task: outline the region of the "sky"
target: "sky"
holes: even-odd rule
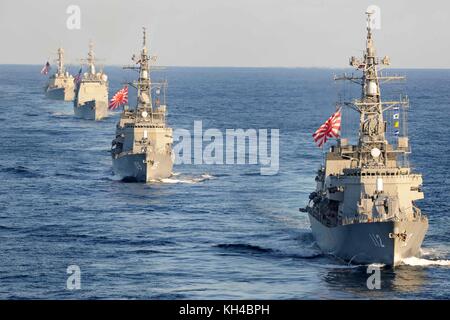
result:
[[[374,32],[377,53],[381,56],[390,55],[392,67],[401,68],[450,68],[450,1],[444,0],[425,1],[420,0],[207,0],[6,0],[0,0],[0,33],[3,41],[0,53],[0,64],[43,64],[48,59],[54,59],[59,45],[65,49],[68,63],[78,64],[80,59],[86,56],[89,40],[94,40],[96,56],[106,65],[129,65],[132,54],[139,51],[142,41],[142,26],[148,28],[151,53],[158,57],[157,64],[167,66],[222,66],[245,67],[347,67],[349,56],[360,56],[364,47],[366,22],[364,13],[369,5],[378,5],[381,15],[381,29]],[[71,4],[80,7],[80,29],[67,29],[69,15],[66,11]]]

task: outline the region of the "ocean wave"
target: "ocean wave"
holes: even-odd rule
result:
[[[117,239],[105,237],[93,237],[89,239],[89,240],[97,244],[105,244],[130,246],[134,247],[139,246],[168,246],[177,244],[174,241],[161,239]]]
[[[147,249],[137,249],[139,250],[129,251],[129,253],[140,254],[153,254],[162,253],[162,251]]]
[[[61,173],[57,172],[54,175],[54,176],[59,177],[67,178],[80,179],[80,176],[76,175],[69,174],[65,173]]]
[[[290,258],[295,259],[313,259],[325,256],[322,252],[317,250],[305,248],[300,248],[292,252],[276,251],[276,255],[282,257]]]
[[[311,259],[319,257],[324,255],[319,251],[315,250],[306,248],[300,248],[293,250],[282,250],[270,248],[252,244],[240,243],[232,243],[230,244],[221,244],[215,245],[215,247],[226,250],[236,253],[245,254],[268,254],[274,257],[279,258],[302,259]]]
[[[73,116],[73,112],[68,112],[57,111],[53,112],[49,112],[51,116],[58,117],[64,117]]]
[[[19,228],[6,226],[2,225],[0,225],[0,230],[19,230]]]
[[[312,232],[301,232],[295,236],[294,240],[304,242],[312,245],[316,245],[316,243],[313,235]]]
[[[432,260],[442,260],[446,258],[447,258],[447,251],[444,247],[438,246],[433,246],[433,248],[421,248],[420,251],[420,257]]]
[[[218,248],[239,252],[241,252],[246,253],[244,252],[253,253],[267,253],[272,252],[275,250],[269,248],[265,248],[255,245],[239,243],[234,243],[230,244],[219,244],[215,246]]]
[[[26,167],[19,165],[20,166],[12,167],[1,168],[0,171],[1,172],[18,175],[24,177],[32,178],[35,177],[41,177],[41,175]]]

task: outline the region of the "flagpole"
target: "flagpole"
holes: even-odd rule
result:
[[[324,148],[325,142],[324,145],[323,143],[321,147],[322,151],[322,167],[324,167],[325,163],[325,152]]]

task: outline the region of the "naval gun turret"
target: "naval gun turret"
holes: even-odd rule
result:
[[[63,48],[58,48],[57,55],[58,53],[58,57],[56,60],[57,65],[57,69],[56,73],[50,76],[48,84],[45,90],[47,97],[53,99],[68,101],[73,101],[75,93],[74,90],[75,89],[73,76],[68,73],[65,69],[64,64],[64,52]]]
[[[167,82],[152,82],[149,62],[156,59],[149,56],[146,41],[146,32],[144,27],[143,44],[139,57],[132,56],[136,65],[124,67],[124,68],[138,71],[138,80],[128,84],[137,90],[137,99],[135,107],[124,106],[120,119],[117,124],[115,138],[112,142],[111,153],[114,173],[124,180],[143,182],[151,182],[172,176],[173,159],[172,146],[172,129],[166,125],[166,98]]]
[[[399,122],[400,110],[408,107],[408,99],[402,98],[398,101],[381,101],[381,83],[404,79],[399,76],[383,76],[379,71],[380,66],[390,64],[389,58],[385,57],[381,59],[376,57],[371,24],[371,13],[367,13],[368,19],[366,46],[362,60],[355,57],[350,58],[350,64],[363,74],[345,74],[334,79],[350,81],[361,86],[361,98],[342,103],[341,107],[348,107],[359,113],[359,129],[357,143],[351,146],[346,138],[339,137],[336,145],[331,146],[325,156],[325,163],[318,171],[316,178],[317,188],[310,196],[310,202],[306,208],[302,210],[308,212],[314,237],[322,250],[348,261],[359,263],[381,263],[394,266],[400,264],[403,259],[418,255],[428,226],[428,219],[414,203],[424,197],[422,190],[422,176],[412,171],[409,165],[408,156],[410,152],[406,130],[399,130]],[[394,144],[389,142],[386,135],[388,125],[383,114],[390,114],[394,119]]]
[[[95,58],[93,48],[93,43],[90,42],[88,55],[87,59],[83,61],[87,67],[87,71],[82,76],[80,80],[76,85],[75,91],[74,110],[75,117],[92,120],[99,120],[107,116],[108,108],[108,76],[102,71],[96,72]]]

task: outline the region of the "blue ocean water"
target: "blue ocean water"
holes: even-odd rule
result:
[[[314,244],[306,214],[297,211],[307,203],[308,195],[314,188],[314,175],[323,154],[312,142],[311,134],[332,112],[339,93],[331,77],[342,70],[320,69],[236,68],[168,68],[156,76],[165,77],[169,82],[168,98],[169,122],[173,128],[193,129],[194,120],[203,120],[203,128],[256,128],[280,128],[280,169],[276,176],[260,176],[258,165],[179,165],[174,168],[175,175],[170,181],[150,185],[120,182],[113,177],[109,151],[119,113],[114,113],[103,121],[93,122],[73,118],[72,104],[44,99],[43,90],[46,78],[39,74],[40,66],[0,66],[0,137],[2,149],[0,161],[0,299],[32,298],[39,299],[250,299],[359,299],[450,298],[449,271],[449,249],[450,139],[448,133],[450,70],[401,70],[409,79],[404,87],[411,101],[409,132],[413,151],[411,165],[424,175],[425,199],[418,204],[430,218],[430,228],[423,246],[423,256],[395,269],[381,269],[381,290],[367,290],[366,266],[351,266],[321,253]],[[110,95],[121,87],[123,81],[133,79],[134,74],[115,67],[106,67],[110,82]],[[71,264],[81,268],[81,290],[66,290],[67,268]]]

